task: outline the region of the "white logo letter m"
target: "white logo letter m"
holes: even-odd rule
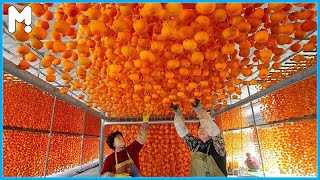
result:
[[[10,33],[14,33],[16,30],[16,21],[19,22],[23,22],[23,20],[26,25],[24,29],[26,33],[30,33],[31,31],[31,26],[28,25],[31,25],[32,15],[32,11],[30,6],[26,6],[22,11],[20,14],[14,6],[10,6],[8,9],[8,16],[9,20],[8,25],[8,30]]]

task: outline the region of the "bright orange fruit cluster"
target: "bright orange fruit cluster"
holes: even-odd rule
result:
[[[73,136],[61,135],[53,134],[51,137],[50,143],[50,147],[48,163],[48,168],[47,173],[50,174],[61,172],[67,169],[69,169],[80,165],[80,154],[81,140],[81,136]]]
[[[222,126],[223,130],[233,129],[237,128],[246,127],[248,126],[248,121],[244,114],[244,110],[239,108],[237,108],[232,110],[231,110],[222,114],[221,116],[222,120]]]
[[[299,61],[295,61],[295,64],[289,65],[291,66],[287,68],[282,70],[278,69],[273,73],[271,75],[268,79],[268,80],[270,84],[271,85],[287,78],[295,74],[312,66],[316,64],[317,62],[316,56],[314,55],[303,55],[299,54],[299,55],[294,56],[293,60],[298,59],[299,59]]]
[[[93,160],[96,160],[99,156],[99,148],[100,124],[100,119],[97,117],[91,114],[86,112],[85,115],[85,119],[84,134],[85,134],[84,138],[83,151],[83,155],[82,164],[88,163],[89,162]],[[109,134],[109,127],[108,129],[106,125],[105,128],[105,136],[108,132]],[[91,136],[85,136],[87,135],[93,135]],[[107,147],[103,148],[106,149],[106,148]],[[97,136],[95,137],[92,136]]]
[[[259,74],[250,83],[255,84],[262,79],[264,88],[268,86],[267,80],[270,67],[275,70],[280,68],[279,62],[283,59],[286,52],[283,46],[290,46],[290,52],[295,53],[294,61],[301,62],[305,58],[297,53],[301,51],[315,51],[317,43],[317,37],[313,35],[310,39],[306,36],[317,29],[317,12],[315,3],[211,3],[137,3],[125,4],[103,3],[63,3],[53,7],[54,3],[37,3],[23,4],[19,3],[15,5],[22,9],[26,5],[30,5],[35,19],[31,33],[24,33],[24,24],[17,24],[17,30],[13,35],[16,41],[30,43],[33,50],[45,49],[46,53],[43,59],[38,60],[36,55],[26,46],[22,45],[18,46],[16,51],[21,59],[17,67],[25,70],[30,68],[30,64],[39,63],[46,69],[46,81],[52,82],[61,77],[67,86],[60,89],[62,94],[82,89],[90,96],[86,101],[88,106],[99,108],[111,115],[140,115],[147,109],[155,115],[167,115],[171,113],[167,106],[171,102],[179,102],[184,108],[182,113],[187,114],[193,112],[188,102],[195,97],[200,98],[206,108],[211,107],[216,104],[227,104],[226,98],[237,99],[241,93],[240,84],[246,85],[248,82],[244,79],[253,75],[254,67],[257,63]],[[9,4],[3,4],[3,14],[7,16]],[[85,98],[82,93],[78,99]],[[302,39],[309,39],[305,41],[295,41]],[[61,74],[57,73],[58,69],[62,70]]]
[[[85,164],[97,159],[98,156],[99,158],[99,138],[91,137],[84,137],[83,151],[82,164]]]
[[[8,130],[4,130],[3,137],[3,177],[21,177],[40,176],[44,176],[44,170],[46,153],[48,140],[48,136],[47,134],[28,132],[23,132]]]
[[[250,152],[249,146],[249,142],[252,142],[252,133],[245,132],[245,131],[241,133],[240,131],[236,132],[228,132],[224,133],[225,143],[226,148],[227,152],[227,157],[229,162],[231,162],[245,160],[246,156],[245,156],[247,152]]]
[[[80,134],[82,133],[83,122],[83,116],[84,114],[82,110],[61,100],[57,99],[56,104],[54,111],[53,130],[54,131],[62,132],[66,132]]]
[[[280,90],[265,97],[261,99],[261,105],[262,103],[261,110],[263,115],[263,119],[264,123],[292,118],[302,117],[304,116],[316,114],[317,104],[317,79],[314,75],[312,77]]]
[[[5,83],[3,83],[3,126],[13,126],[17,127],[30,128],[44,130],[49,130],[50,126],[50,122],[52,111],[54,97],[24,82],[20,81],[13,80],[11,76],[3,76]]]
[[[294,174],[298,176],[316,176],[317,172],[317,119],[311,119],[309,120],[300,121],[292,123],[288,123],[281,125],[275,125],[268,128],[259,128],[258,130],[262,147],[262,151],[264,163],[266,170],[279,172],[282,174]]]
[[[84,132],[85,135],[89,135],[100,136],[100,119],[97,117],[91,114],[86,112],[85,115]],[[108,130],[108,128],[104,128],[106,129],[107,132]]]
[[[317,171],[316,162],[317,149],[316,148],[317,133],[316,118],[282,125],[274,125],[269,128],[258,128],[265,168],[269,172],[279,172],[283,174],[292,174],[308,176],[315,176]],[[170,125],[150,125],[148,140],[140,155],[141,171],[144,176],[189,176],[190,152],[176,132],[174,126]],[[20,81],[12,81],[8,77],[4,84],[4,125],[45,130],[49,129],[53,101],[53,97],[32,86]],[[44,169],[45,153],[47,148],[48,134],[4,130],[4,176],[42,176]],[[279,120],[306,115],[316,114],[316,76],[303,81],[272,94],[264,99],[262,103],[274,116],[264,116],[264,122]],[[71,136],[52,134],[48,168],[48,174],[56,173],[80,165],[80,152],[81,136]],[[63,132],[82,133],[83,111],[57,99],[54,123],[54,129]],[[228,158],[241,157],[243,153],[249,151],[247,146],[252,140],[247,132],[242,134],[242,142],[240,132],[232,133],[224,133]],[[247,121],[237,108],[217,117],[217,123],[222,125],[224,130],[241,127],[246,125]],[[83,164],[98,158],[99,138],[87,136],[84,138],[83,153]],[[105,126],[105,135],[112,131],[119,130],[123,132],[128,144],[136,138],[140,126],[134,125],[121,125],[117,126]],[[100,119],[86,112],[84,134],[98,136],[100,131]],[[193,136],[197,134],[197,124],[187,124]],[[105,144],[104,151],[105,155],[113,152]],[[255,144],[257,141],[255,135],[253,135]]]

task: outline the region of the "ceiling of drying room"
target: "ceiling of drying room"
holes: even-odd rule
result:
[[[19,63],[21,59],[20,55],[16,53],[16,48],[21,44],[25,45],[30,46],[29,41],[23,42],[23,43],[15,41],[12,34],[8,33],[8,16],[3,16],[3,57],[8,60],[15,64]],[[278,47],[284,48],[285,52],[281,57],[281,66],[280,70],[274,70],[270,68],[269,78],[271,81],[271,76],[273,72],[284,72],[299,71],[296,69],[289,70],[292,67],[302,67],[300,70],[308,67],[308,63],[302,62],[298,63],[292,60],[296,53],[290,51],[290,44],[278,45]],[[31,48],[31,52],[32,52],[38,56],[38,61],[31,63],[31,67],[27,71],[37,77],[41,79],[46,80],[46,69],[41,66],[40,63],[44,55],[48,53],[48,52],[44,47],[39,50],[35,50]],[[66,86],[63,79],[61,79],[61,75],[63,72],[62,67],[56,65],[56,76],[57,78],[55,82],[47,82],[56,87],[59,88]],[[238,78],[243,80],[248,81],[255,79],[259,81],[259,77],[258,76],[259,72],[258,67],[258,63],[252,61],[250,63],[254,66],[253,70],[254,74],[246,78],[240,74]],[[232,104],[241,100],[249,96],[248,90],[246,85],[241,85],[242,93],[239,99],[235,99],[227,98],[228,104]],[[77,90],[69,91],[68,94],[74,98],[78,99],[78,94],[82,94],[85,96],[83,100],[79,99],[81,102],[86,103],[89,96],[84,90],[79,89]],[[308,33],[305,39],[296,39],[292,40],[301,44],[307,43],[312,35],[317,35],[317,31],[313,31]],[[317,57],[317,51],[307,52],[303,51],[298,52],[308,58]],[[249,87],[251,95],[259,91],[260,90],[257,86],[251,85]],[[61,3],[55,3],[51,8],[50,6],[50,11],[54,13],[56,8],[60,7]],[[54,20],[49,21],[50,27],[47,31],[50,32],[53,30],[53,26]],[[74,74],[76,68],[70,71],[70,74],[73,80],[77,78]],[[255,48],[251,48],[249,58],[251,59],[254,57],[254,53]],[[75,41],[77,40],[70,40],[67,36],[62,38],[62,42]],[[294,5],[293,11],[299,11],[302,9]],[[130,117],[131,115],[124,114],[123,115],[119,115],[116,117]],[[49,32],[47,38],[43,42],[51,40],[49,34]],[[32,22],[39,18],[33,16]],[[61,54],[57,54],[56,57],[61,58]],[[238,44],[234,47],[239,50]],[[76,25],[75,28],[78,29],[80,25]],[[258,99],[256,105],[260,106]],[[267,7],[267,4],[265,4],[261,7]],[[93,108],[99,111],[99,108]],[[30,25],[34,27],[34,24]],[[77,61],[75,61],[77,67]],[[70,82],[69,86],[72,84]],[[286,75],[289,76],[290,74]]]

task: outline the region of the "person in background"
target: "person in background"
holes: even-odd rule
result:
[[[260,169],[260,164],[258,160],[249,153],[246,153],[247,159],[245,161],[246,166],[247,164],[248,170],[249,171],[258,172]]]
[[[115,152],[110,155],[105,159],[103,168],[100,174],[105,177],[115,177],[119,176],[138,177],[142,176],[140,172],[139,158],[139,154],[143,146],[146,141],[148,132],[148,123],[150,115],[145,113],[143,116],[143,124],[141,127],[136,140],[132,142],[129,146],[126,146],[126,142],[124,138],[122,132],[118,131],[111,133],[107,138],[107,143],[109,147],[115,151]]]
[[[175,105],[171,102],[170,108],[175,112],[174,123],[175,127],[178,134],[184,141],[191,151],[191,161],[190,176],[210,176],[225,177],[227,176],[226,165],[226,153],[224,140],[220,131],[217,125],[209,113],[203,110],[201,103],[199,99],[195,99],[195,102],[191,104],[194,111],[195,111],[200,122],[198,128],[198,138],[191,135],[185,123],[178,104]]]

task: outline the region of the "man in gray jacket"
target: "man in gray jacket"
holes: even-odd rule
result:
[[[184,141],[191,151],[192,155],[191,157],[191,161],[190,176],[214,176],[225,177],[227,176],[226,167],[226,153],[224,140],[221,133],[219,128],[209,113],[202,109],[201,103],[199,99],[195,99],[195,102],[191,104],[194,111],[195,111],[200,122],[198,129],[198,138],[191,135],[187,127],[184,122],[184,119],[182,115],[180,110],[179,105],[175,105],[171,103],[170,108],[174,111],[175,115],[174,122],[175,127],[178,134]]]

